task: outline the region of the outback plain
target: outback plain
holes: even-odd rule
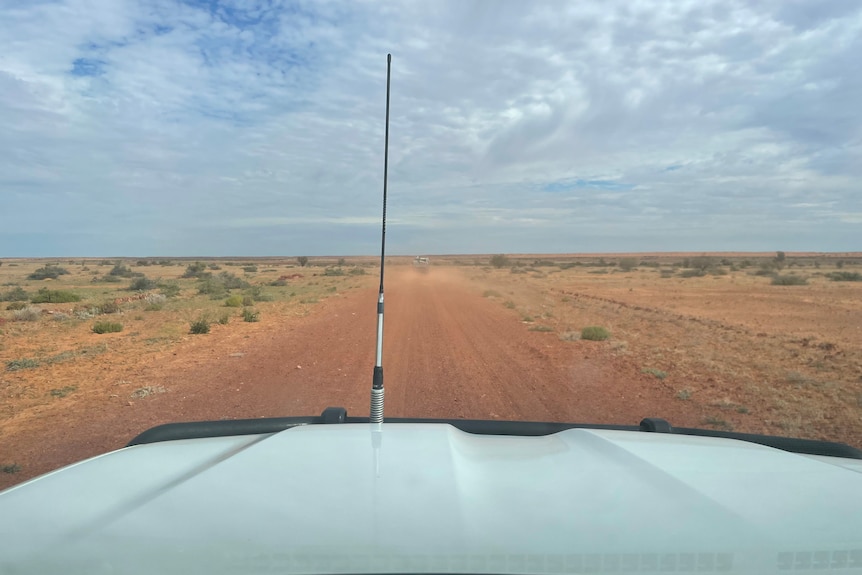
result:
[[[636,425],[643,417],[664,417],[674,425],[839,441],[862,448],[862,253],[697,253],[431,256],[429,266],[415,266],[412,257],[386,258],[384,356],[386,416],[558,421]],[[0,489],[123,445],[149,427],[168,422],[319,414],[326,406],[344,406],[351,415],[367,415],[374,355],[378,266],[375,258],[283,258],[0,259]]]

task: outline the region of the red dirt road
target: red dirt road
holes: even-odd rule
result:
[[[561,341],[557,334],[530,331],[516,313],[481,295],[481,291],[455,271],[440,268],[426,274],[398,269],[387,278],[384,359],[387,416],[470,418],[636,424],[645,416],[661,416],[680,426],[697,426],[699,413],[686,413],[669,385],[640,373],[640,368],[615,355],[604,342]],[[111,383],[105,381],[103,393],[91,393],[69,402],[62,412],[54,411],[5,425],[0,446],[1,459],[18,461],[22,472],[0,476],[0,489],[63,465],[119,447],[148,427],[165,422],[319,414],[326,406],[344,406],[351,415],[367,415],[375,346],[376,288],[349,290],[316,304],[309,316],[286,318],[279,328],[231,338],[230,330],[192,338],[206,343],[129,370],[128,378],[142,384],[164,387],[167,392],[134,401],[108,399]]]

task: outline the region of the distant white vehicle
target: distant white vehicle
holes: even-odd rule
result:
[[[416,256],[414,259],[413,264],[416,266],[430,265],[430,258],[426,257]]]

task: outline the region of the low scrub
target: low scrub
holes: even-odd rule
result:
[[[97,334],[112,333],[121,332],[123,329],[123,324],[115,322],[109,322],[105,321],[103,322],[98,322],[93,325],[92,331]]]
[[[774,285],[786,286],[801,285],[805,285],[808,283],[806,278],[801,276],[791,274],[789,275],[777,275],[772,278],[771,284]]]
[[[150,279],[146,277],[138,277],[132,281],[128,289],[132,291],[146,291],[154,289],[158,286],[158,281]]]
[[[342,276],[346,275],[345,271],[339,267],[330,267],[325,269],[323,275],[326,276]]]
[[[81,297],[72,292],[59,290],[50,290],[46,288],[41,288],[31,299],[32,303],[68,303],[81,301]]]
[[[37,368],[40,364],[39,360],[28,358],[21,358],[23,359],[12,360],[6,363],[6,371],[16,371],[26,369]]]
[[[191,323],[190,328],[190,334],[206,334],[210,332],[210,322],[208,318],[202,317],[197,320]]]
[[[225,306],[230,307],[242,307],[243,303],[243,298],[239,295],[233,295],[228,297],[225,302]]]
[[[249,273],[254,273],[258,272],[258,267],[254,265],[247,265],[242,268],[244,272]]]
[[[55,279],[59,278],[62,275],[68,275],[70,272],[64,268],[54,265],[47,265],[40,268],[28,275],[28,279],[34,280]]]
[[[25,302],[29,300],[29,294],[22,288],[18,286],[0,295],[0,301],[11,302]]]
[[[609,331],[603,327],[597,326],[589,326],[582,329],[581,334],[581,339],[593,341],[600,341],[607,340],[610,336]]]
[[[553,328],[549,326],[545,325],[534,325],[529,328],[529,331],[542,332],[552,332]]]
[[[101,304],[97,307],[97,312],[100,314],[114,314],[120,312],[120,306],[117,302],[113,301],[109,301]]]
[[[41,308],[33,306],[27,306],[27,307],[13,312],[13,321],[38,321],[42,314]]]
[[[208,273],[206,271],[207,267],[205,263],[200,262],[196,262],[187,266],[186,270],[182,276],[184,278],[200,278]]]
[[[862,281],[862,274],[855,272],[842,271],[838,271],[827,274],[827,277],[832,281],[842,281],[855,282]]]
[[[159,287],[161,294],[168,298],[179,296],[181,289],[178,283],[174,281],[159,283]]]
[[[116,277],[121,278],[129,278],[133,277],[134,273],[130,268],[122,264],[117,263],[111,270],[107,275]]]
[[[6,308],[8,310],[13,311],[17,310],[21,310],[27,307],[29,305],[23,301],[14,301],[16,302],[9,303]]]
[[[255,310],[249,308],[245,308],[242,313],[243,321],[248,322],[259,322],[259,312]]]
[[[667,377],[667,372],[654,368],[643,368],[641,371],[646,374],[652,375],[657,378],[662,380]]]

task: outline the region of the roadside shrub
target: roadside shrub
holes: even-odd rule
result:
[[[596,326],[589,326],[582,329],[581,334],[581,339],[595,341],[602,341],[607,339],[610,337],[610,333],[604,327]]]
[[[252,286],[245,291],[244,295],[251,297],[254,301],[263,302],[273,301],[274,298],[271,295],[264,293],[263,289],[260,285]]]
[[[248,322],[259,322],[259,312],[250,308],[245,308],[242,313],[243,321]]]
[[[618,264],[619,268],[623,271],[631,271],[636,267],[638,262],[635,258],[622,258]]]
[[[31,299],[32,303],[62,303],[77,302],[81,300],[81,297],[71,292],[58,290],[50,290],[46,288],[41,288]]]
[[[247,307],[255,305],[254,304],[254,299],[250,296],[244,296],[241,301],[242,305],[243,306]]]
[[[258,267],[255,265],[246,265],[248,266],[243,266],[243,271],[247,273],[255,273],[258,271]]]
[[[227,290],[236,289],[244,289],[250,287],[250,283],[228,272],[223,272],[219,274],[218,279]]]
[[[24,309],[28,305],[26,302],[20,301],[14,301],[16,302],[9,303],[6,308],[8,310],[14,311],[15,310],[20,310]]]
[[[119,313],[121,308],[117,302],[113,301],[109,301],[103,303],[98,306],[97,310],[99,314],[112,314]]]
[[[862,281],[862,274],[855,272],[840,271],[838,272],[833,272],[826,275],[832,281],[849,281],[853,282]]]
[[[179,295],[181,289],[178,283],[174,281],[167,282],[163,282],[159,284],[159,288],[161,292],[161,294],[168,298],[175,297]]]
[[[198,285],[198,293],[201,295],[210,295],[212,299],[220,299],[227,295],[227,291],[223,283],[213,278],[207,278],[200,281]]]
[[[167,302],[167,296],[163,294],[150,293],[145,296],[144,299],[145,302],[150,305],[156,305],[160,306]]]
[[[344,270],[339,267],[329,267],[324,270],[323,276],[344,276],[345,274]]]
[[[117,276],[105,275],[100,277],[94,277],[92,281],[94,282],[107,283],[119,283],[122,281],[121,277]]]
[[[679,276],[684,278],[701,277],[705,276],[705,272],[699,269],[683,269],[679,274]]]
[[[98,322],[93,325],[92,330],[95,333],[99,334],[110,333],[114,333],[119,332],[123,330],[123,324],[115,322]]]
[[[200,278],[202,274],[206,273],[206,265],[201,262],[196,262],[187,266],[186,270],[182,276],[184,278]]]
[[[225,302],[225,306],[230,307],[241,307],[243,304],[243,300],[242,296],[238,295],[233,295],[228,297]]]
[[[129,278],[133,276],[132,270],[128,267],[120,263],[116,263],[111,270],[107,275],[112,276]]]
[[[506,255],[502,254],[495,254],[490,259],[490,263],[493,267],[498,268],[506,267],[510,265],[510,260]]]
[[[46,265],[36,270],[28,275],[28,279],[34,280],[55,279],[62,275],[68,275],[70,272],[64,268],[54,265]]]
[[[145,277],[140,277],[133,280],[130,285],[128,289],[132,291],[147,291],[156,288],[158,284],[158,282]]]
[[[28,305],[27,307],[12,312],[12,319],[16,321],[37,321],[42,315],[42,309],[32,305]]]
[[[808,280],[804,277],[791,274],[789,275],[777,275],[772,278],[771,284],[774,285],[788,286],[795,285],[806,285]]]
[[[666,372],[655,368],[644,368],[640,371],[643,373],[652,375],[659,379],[664,379],[668,376]]]
[[[39,366],[40,362],[37,360],[29,358],[22,358],[22,359],[7,361],[6,368],[7,371],[18,371],[18,370],[35,368]]]
[[[205,334],[209,333],[210,329],[210,321],[206,318],[202,317],[197,320],[191,323],[190,328],[190,334]]]
[[[229,313],[223,313],[218,320],[219,325],[226,325],[229,323],[230,317]]]
[[[9,291],[4,293],[0,296],[0,301],[15,302],[24,302],[29,299],[29,295],[24,289],[18,286]]]
[[[367,273],[366,272],[365,268],[359,267],[353,267],[349,272],[350,275],[364,275]]]

